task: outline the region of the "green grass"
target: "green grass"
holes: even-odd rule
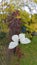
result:
[[[14,56],[12,53],[10,57],[5,60],[9,59],[11,60],[7,61],[9,64],[10,65],[17,65],[15,64],[24,65],[37,65],[37,36],[34,36],[31,43],[26,45],[24,45],[20,44],[19,47],[21,48],[21,52],[24,54],[20,60],[19,62],[17,56]],[[3,52],[4,54],[4,51]],[[3,56],[4,58],[4,55]]]
[[[37,65],[37,37],[33,37],[31,44],[25,45],[20,45],[21,49],[24,54],[24,56],[20,61],[19,65]]]

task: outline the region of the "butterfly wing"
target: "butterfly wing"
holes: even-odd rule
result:
[[[9,47],[8,45],[8,49],[12,49],[18,46],[18,43],[16,42],[10,42]]]
[[[13,35],[12,38],[12,40],[18,42],[19,38],[18,39],[18,35]]]

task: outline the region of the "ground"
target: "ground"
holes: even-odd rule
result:
[[[0,45],[0,65],[37,65],[37,36],[34,36],[31,43],[26,45],[21,45],[20,43],[19,47],[21,48],[21,53],[22,51],[23,55],[19,61],[18,60],[17,56],[12,53],[9,55],[8,47],[3,45]]]

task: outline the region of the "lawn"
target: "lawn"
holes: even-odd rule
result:
[[[35,36],[32,38],[32,42],[30,44],[24,45],[20,44],[19,46],[21,50],[21,51],[23,54],[23,55],[20,59],[18,62],[18,57],[11,52],[10,56],[8,52],[7,46],[0,45],[0,65],[37,65],[37,36]]]

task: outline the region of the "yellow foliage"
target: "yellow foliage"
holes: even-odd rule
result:
[[[37,32],[37,14],[32,15],[32,18],[30,18],[29,17],[30,15],[25,11],[20,10],[19,14],[20,12],[20,17],[22,22],[26,22],[23,24],[28,28],[26,29],[32,32],[35,31]],[[31,24],[31,19],[32,19],[32,23]],[[30,25],[28,24],[30,21]]]
[[[14,11],[14,5],[10,4],[7,8],[4,9],[4,11],[9,13],[10,11],[10,13]]]
[[[37,14],[36,14],[32,16],[32,22],[35,22],[36,24],[37,20]]]
[[[37,32],[37,24],[36,23],[34,24],[30,24],[30,26],[28,25],[26,25],[28,29],[26,30],[30,30],[32,33],[33,31]]]
[[[0,14],[0,18],[1,20],[6,19],[7,15],[8,14]]]
[[[29,14],[25,11],[20,10],[20,15],[21,19],[23,19],[22,23],[23,21],[26,22],[30,21]]]
[[[8,26],[6,23],[1,23],[0,26],[2,29],[1,31],[4,32],[8,32],[9,31]]]

